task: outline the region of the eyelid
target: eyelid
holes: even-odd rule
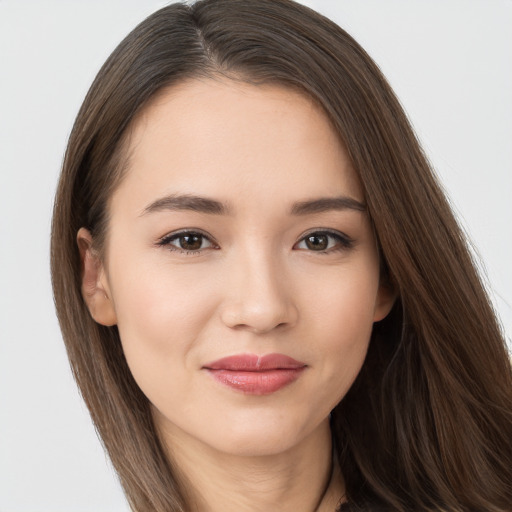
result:
[[[307,237],[315,234],[326,235],[336,239],[340,247],[335,246],[322,251],[322,250],[317,251],[309,250],[307,251],[312,252],[317,252],[322,254],[350,249],[354,246],[355,240],[350,237],[344,233],[330,228],[317,228],[309,230],[303,234],[294,246],[294,248],[300,243],[304,241]],[[308,250],[306,249],[295,249],[298,250]]]
[[[156,242],[157,246],[166,248],[169,250],[190,255],[193,254],[199,254],[208,249],[218,249],[219,247],[215,240],[212,236],[201,229],[197,228],[181,228],[181,229],[168,233],[160,238]],[[188,250],[180,248],[171,244],[172,241],[186,234],[193,235],[199,235],[208,241],[212,246],[196,250]]]
[[[220,248],[213,237],[202,229],[196,228],[183,228],[178,230],[168,233],[157,240],[155,245],[168,248],[169,250],[191,255],[192,254],[199,254],[208,249],[218,249]],[[350,249],[353,247],[355,241],[350,237],[344,233],[330,228],[314,228],[302,234],[298,241],[294,244],[293,249],[298,250],[306,250],[308,249],[298,249],[297,245],[304,241],[307,237],[315,234],[320,235],[326,235],[336,239],[338,243],[333,247],[323,250],[316,251],[308,250],[309,252],[313,252],[326,253]],[[188,250],[180,248],[170,243],[184,234],[193,235],[199,235],[208,241],[211,245],[205,248],[194,250]]]

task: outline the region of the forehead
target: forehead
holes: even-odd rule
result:
[[[280,196],[281,200],[320,196],[344,193],[362,201],[361,187],[343,145],[325,113],[312,99],[293,89],[275,85],[255,85],[224,79],[193,79],[168,88],[158,94],[133,123],[128,146],[129,161],[127,174],[113,198],[113,202],[128,189],[136,192],[141,202],[164,193],[190,193],[208,196],[213,195],[228,202],[241,197],[245,199]]]

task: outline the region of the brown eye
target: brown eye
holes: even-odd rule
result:
[[[207,236],[197,232],[188,231],[169,235],[159,241],[158,245],[168,247],[170,250],[187,253],[198,253],[205,249],[212,248],[214,245]]]
[[[308,235],[305,239],[305,243],[308,249],[316,251],[322,251],[328,249],[329,240],[327,235],[323,234],[314,234],[312,235]]]
[[[318,252],[326,252],[330,253],[337,250],[346,250],[352,248],[354,241],[350,238],[342,233],[327,231],[318,231],[316,232],[311,232],[300,240],[293,248],[297,249]]]
[[[188,234],[179,236],[177,240],[180,247],[185,250],[192,251],[196,251],[202,248],[203,236],[198,234]]]

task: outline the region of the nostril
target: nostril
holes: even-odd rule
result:
[[[274,289],[274,294],[258,294],[253,288],[242,297],[239,296],[234,299],[226,298],[221,304],[219,310],[221,320],[224,324],[232,329],[250,331],[261,334],[279,329],[280,331],[286,329],[295,324],[298,316],[298,312],[296,306],[290,297],[285,294],[277,294]]]

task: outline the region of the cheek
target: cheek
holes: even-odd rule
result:
[[[307,322],[315,325],[324,332],[325,337],[333,349],[336,347],[349,349],[360,344],[362,339],[367,339],[371,332],[378,291],[379,277],[374,265],[362,264],[340,269],[316,279],[310,283],[310,286],[305,288],[302,294],[305,313],[308,317]],[[315,289],[315,293],[308,296],[306,288]]]
[[[332,281],[340,284],[327,287],[328,292],[316,296],[311,302],[314,306],[309,307],[308,325],[314,326],[309,336],[316,341],[311,357],[317,360],[317,366],[320,371],[320,377],[326,384],[322,389],[321,394],[332,409],[344,396],[357,376],[363,364],[367,351],[373,327],[373,321],[378,285],[378,275],[368,274],[368,268],[365,272],[355,272]]]
[[[194,356],[198,338],[205,325],[211,320],[216,308],[216,298],[213,284],[197,275],[197,269],[193,277],[183,269],[174,268],[154,262],[147,264],[140,260],[134,259],[133,264],[111,266],[117,270],[110,280],[116,285],[112,290],[118,322],[118,327],[126,359],[136,381],[147,395],[167,387],[159,380],[169,378],[180,379],[184,369],[191,369],[197,360]]]

